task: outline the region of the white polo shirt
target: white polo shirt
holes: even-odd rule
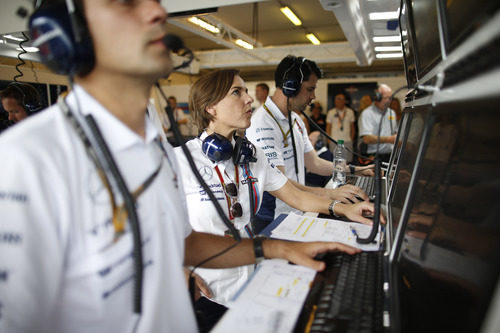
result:
[[[155,141],[158,132],[146,117],[146,140],[137,135],[111,114],[78,85],[66,100],[72,110],[76,110],[75,93],[84,114],[93,115],[131,192],[135,190],[158,166],[163,158],[163,165],[157,177],[137,200],[137,211],[140,221],[144,268],[142,311],[140,316],[133,313],[133,293],[134,279],[132,235],[128,221],[125,234],[114,243],[114,230],[111,220],[110,198],[80,139],[57,105],[23,122],[0,136],[0,155],[3,159],[0,177],[0,332],[196,332],[197,328],[183,272],[184,239],[192,230],[188,224],[182,185],[176,188],[174,170],[178,170],[172,148],[166,144],[166,150],[173,167],[167,161]],[[121,195],[117,195],[117,203],[121,204]]]
[[[378,136],[379,123],[381,126],[380,136],[390,136],[396,133],[398,128],[395,112],[389,108],[385,114],[382,110],[378,109],[374,103],[363,111],[358,122],[359,132],[359,136],[360,138],[366,135],[373,135]],[[391,154],[394,145],[387,143],[381,143],[379,147],[379,154]],[[374,154],[377,149],[377,144],[368,144],[367,151],[368,154]]]
[[[223,236],[227,228],[218,214],[214,205],[193,174],[181,148],[176,146],[175,150],[179,164],[182,170],[181,174],[186,196],[190,223],[194,230]],[[202,152],[202,142],[208,136],[205,131],[201,136],[190,140],[186,144],[192,155],[198,170],[207,184],[214,194],[226,215],[229,216],[229,208],[220,178],[215,167],[217,167],[222,177],[223,184],[236,183],[235,167],[231,159],[215,163],[208,159]],[[205,269],[199,268],[195,271],[207,282],[214,294],[213,300],[224,305],[231,299],[247,280],[249,276],[253,271],[253,264],[229,269]],[[287,182],[287,178],[273,165],[269,164],[263,152],[257,148],[256,152],[257,162],[250,163],[248,173],[257,180],[254,189],[254,197],[258,208],[261,202],[263,192],[278,190]],[[243,213],[241,217],[231,220],[242,237],[249,237],[244,227],[250,224],[250,203],[248,186],[245,181],[247,173],[242,166],[238,166],[238,192],[237,201],[241,204]]]
[[[257,109],[252,116],[251,122],[251,126],[247,129],[246,134],[250,141],[263,150],[269,162],[279,166],[284,166],[286,177],[305,185],[305,172],[304,157],[306,153],[314,149],[310,142],[305,125],[299,115],[294,112],[291,113],[297,155],[298,169],[298,179],[295,170],[294,154],[291,136],[289,133],[289,125],[288,120],[279,109],[269,96],[264,104],[274,117],[270,116],[263,105]],[[282,213],[299,212],[282,201],[276,198],[275,218]]]

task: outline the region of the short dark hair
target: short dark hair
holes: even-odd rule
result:
[[[33,112],[42,108],[42,99],[40,94],[38,90],[33,86],[27,83],[17,82],[12,82],[4,89],[0,93],[0,99],[11,98],[17,101],[19,105],[23,107],[26,111],[28,115]]]
[[[299,61],[302,61],[303,57],[297,57],[292,55],[288,55],[283,59],[281,61],[278,65],[275,72],[275,80],[276,88],[281,88],[286,74],[288,78],[294,78],[300,81],[300,70],[302,73],[303,77],[302,81],[306,81],[309,79],[310,75],[314,73],[318,78],[322,78],[322,72],[318,65],[313,60],[305,59],[299,67]],[[293,71],[290,71],[295,65],[297,69]]]
[[[265,83],[259,83],[255,86],[258,87],[259,87],[263,89],[269,94],[269,90],[270,90],[269,86]]]

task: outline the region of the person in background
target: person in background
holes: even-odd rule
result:
[[[380,84],[376,92],[376,97],[371,105],[362,112],[358,122],[359,132],[359,138],[362,144],[366,145],[366,149],[362,147],[360,150],[361,154],[371,156],[375,155],[378,145],[378,151],[381,161],[388,162],[394,145],[397,131],[397,124],[395,112],[389,108],[392,98],[392,90],[387,84]],[[380,141],[380,145],[376,144]]]
[[[242,165],[234,162],[234,155],[240,143],[249,142],[236,135],[250,126],[252,113],[251,106],[253,100],[248,93],[245,82],[240,76],[238,70],[226,69],[212,72],[200,77],[191,88],[189,106],[200,128],[205,129],[200,136],[186,143],[194,159],[198,170],[204,170],[204,179],[216,195],[224,210],[227,217],[244,238],[252,238],[257,230],[251,215],[258,210],[262,199],[263,192],[266,191],[295,208],[300,210],[330,214],[330,207],[335,215],[345,216],[354,221],[369,223],[369,220],[363,217],[364,213],[373,212],[373,205],[366,201],[355,204],[346,204],[299,189],[284,175],[273,164],[269,164],[263,151],[259,147],[244,151],[236,160],[242,156],[247,161]],[[198,274],[206,281],[213,293],[213,298],[204,297],[195,303],[195,309],[203,313],[213,321],[218,319],[225,310],[228,303],[247,281],[254,269],[254,264],[242,267],[223,269],[197,269]],[[188,161],[180,147],[175,149],[182,173],[182,181],[186,195],[190,223],[194,230],[224,236],[230,234],[207,195],[201,188],[195,176],[190,170]],[[249,186],[255,202],[251,205]]]
[[[350,202],[348,198],[353,198],[353,201],[366,200],[367,196],[360,188],[351,185],[347,185],[337,188],[340,192],[330,189],[305,186],[305,169],[310,172],[325,176],[331,175],[333,171],[333,163],[318,157],[308,137],[305,125],[299,116],[294,111],[304,110],[315,97],[315,91],[318,80],[322,74],[320,69],[314,61],[300,57],[289,55],[278,64],[275,73],[276,90],[273,96],[268,98],[264,104],[253,113],[251,126],[247,129],[246,134],[250,141],[262,150],[270,163],[274,164],[299,189],[346,202]],[[265,224],[270,222],[282,213],[288,213],[297,210],[266,192],[257,217]],[[373,166],[363,167],[346,166],[346,172],[373,175]],[[293,82],[290,86],[294,86],[295,92],[293,96],[286,96],[283,88],[290,89],[283,83]],[[294,143],[290,131],[293,131]],[[292,122],[292,128],[288,125]],[[339,194],[343,197],[339,199]]]
[[[401,103],[399,99],[400,98],[394,97],[393,98],[390,105],[390,109],[394,110],[394,111],[396,114],[396,120],[399,124],[399,122],[402,116]]]
[[[349,164],[352,160],[353,143],[355,134],[355,116],[354,111],[346,106],[345,94],[340,93],[335,96],[335,108],[328,111],[326,121],[326,133],[336,140],[344,140],[344,144],[347,149],[347,161]],[[329,142],[329,148],[334,153],[336,146],[335,142]]]
[[[326,130],[326,115],[322,112],[322,108],[321,104],[317,101],[316,101],[311,104],[311,114],[310,118],[314,121],[314,123],[318,125],[321,129]],[[311,132],[318,131],[316,127],[307,119],[308,125],[308,133],[310,134]]]
[[[43,108],[42,99],[37,89],[28,83],[13,82],[0,92],[0,97],[3,109],[8,113],[8,122],[3,121],[4,129],[25,119],[29,116],[33,115]]]
[[[370,96],[369,95],[365,95],[361,97],[360,101],[358,114],[357,118],[359,118],[359,116],[363,110],[364,110],[372,104],[372,100]]]
[[[73,81],[71,92],[59,102],[37,116],[24,121],[0,136],[0,154],[2,161],[0,180],[0,332],[18,333],[47,332],[198,332],[196,319],[186,285],[183,266],[194,266],[211,257],[202,267],[223,268],[254,264],[263,258],[280,258],[318,270],[325,269],[325,263],[313,259],[317,254],[327,251],[344,251],[353,255],[358,250],[341,244],[328,242],[296,243],[273,240],[245,239],[238,243],[231,238],[193,231],[189,223],[184,191],[178,174],[180,169],[172,147],[159,136],[159,130],[147,115],[152,87],[173,71],[173,62],[165,42],[167,13],[159,1],[144,0],[128,1],[88,0],[69,2],[74,11],[69,12],[64,1],[43,1],[31,17],[34,30],[49,17],[64,22],[56,25],[58,33],[64,33],[65,40],[76,40],[69,29],[70,17],[81,38],[78,52],[89,51],[87,61],[81,61],[81,52],[76,58],[46,63],[56,70],[62,61],[69,61],[67,71]],[[113,177],[102,165],[102,159],[92,151],[98,146],[110,153],[105,156],[116,165]],[[47,52],[54,46],[43,32],[40,48]],[[81,129],[86,124],[94,129],[85,137]],[[90,138],[98,140],[98,144],[90,144]],[[122,190],[117,189],[118,178]]]
[[[265,83],[259,83],[256,85],[255,92],[256,99],[259,104],[259,106],[265,103],[270,91],[269,86]]]

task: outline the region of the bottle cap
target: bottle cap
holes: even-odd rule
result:
[[[337,144],[344,144],[344,140],[340,139],[336,141],[339,143]]]

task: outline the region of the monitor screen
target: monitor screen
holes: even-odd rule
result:
[[[500,134],[498,127],[500,116],[498,109],[500,100],[497,96],[494,100],[475,101],[436,105],[432,112],[431,128],[427,131],[428,140],[413,187],[414,198],[408,204],[408,214],[397,264],[399,277],[398,281],[402,332],[479,332],[499,277],[500,267]]]
[[[453,0],[451,1],[443,1],[445,27],[446,45],[447,50],[449,53],[472,33],[480,28],[484,22],[488,21],[491,17],[500,7],[500,1],[484,0],[476,0],[472,1],[468,0]]]
[[[414,33],[413,33],[416,56],[416,68],[418,80],[421,80],[425,74],[431,70],[442,58],[438,18],[439,13],[438,8],[438,1],[432,0],[413,0],[408,2],[408,7],[410,18],[413,24],[412,26]]]
[[[399,225],[406,197],[416,161],[421,139],[423,134],[425,121],[428,110],[428,107],[412,108],[411,122],[407,130],[406,140],[402,142],[401,150],[397,167],[397,177],[394,178],[391,194],[391,199],[388,203],[389,215],[392,230],[391,237],[394,237],[397,229]]]
[[[410,17],[407,5],[405,0],[402,0],[399,21],[400,30],[402,46],[407,84],[411,89],[416,83],[417,79],[416,72],[413,46],[412,29],[409,29],[412,25],[410,21]]]
[[[407,129],[409,124],[410,124],[413,113],[409,112],[403,112],[402,117],[399,124],[398,129],[396,140],[387,169],[386,180],[386,190],[388,201],[392,200],[391,199],[392,185],[394,184],[393,180],[397,177],[398,165],[400,154],[402,150],[403,144],[406,140],[407,136]]]

